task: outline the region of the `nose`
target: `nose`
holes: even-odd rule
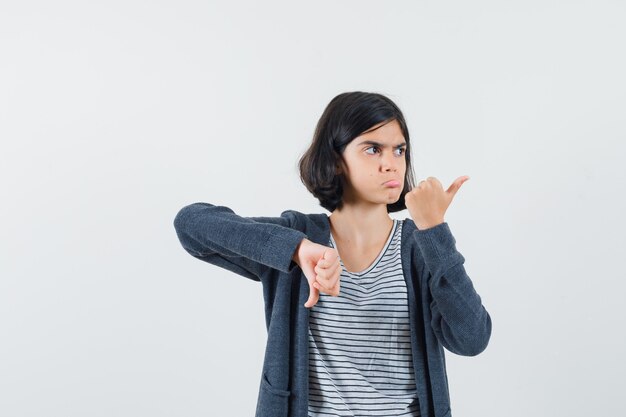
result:
[[[391,152],[387,152],[382,158],[382,166],[383,170],[388,171],[397,171],[398,167],[398,165],[400,162],[399,158]]]

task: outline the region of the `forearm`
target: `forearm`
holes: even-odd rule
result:
[[[491,319],[463,266],[465,260],[462,254],[456,249],[455,241],[446,222],[425,230],[419,230],[414,233],[424,261],[425,273],[430,274],[427,278],[432,300],[430,307],[431,311],[433,329],[444,346],[453,352],[463,355],[475,355],[481,352],[487,345],[491,332]]]
[[[225,206],[219,206],[208,203],[193,203],[180,210],[175,219],[174,224],[180,241],[183,247],[191,253],[201,256],[207,256],[215,253],[235,259],[234,257],[242,257],[263,265],[285,271],[291,267],[291,256],[295,247],[306,235],[300,231],[289,227],[289,219],[285,217],[263,218],[264,221],[256,221],[252,218],[248,218],[237,215],[233,210]]]

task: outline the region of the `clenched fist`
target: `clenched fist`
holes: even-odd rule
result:
[[[315,243],[305,238],[298,247],[292,259],[299,265],[306,277],[309,284],[310,290],[309,297],[304,306],[311,309],[319,300],[319,291],[334,296],[338,296],[340,291],[340,276],[342,269],[339,258],[339,254],[336,249]]]

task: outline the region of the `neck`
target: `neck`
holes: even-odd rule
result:
[[[344,204],[343,208],[334,210],[329,217],[331,231],[336,241],[340,241],[351,245],[352,247],[363,248],[378,244],[382,237],[387,238],[393,225],[393,220],[387,212],[386,204],[377,204],[375,208],[362,206],[346,205]]]

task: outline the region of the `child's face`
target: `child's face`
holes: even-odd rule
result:
[[[397,147],[405,142],[400,126],[396,119],[388,123],[376,125],[363,134],[357,137],[348,144],[344,151],[342,168],[346,181],[344,189],[344,202],[352,203],[364,200],[371,203],[390,204],[396,202],[399,198],[403,189],[406,169],[406,159],[405,155],[406,147]],[[397,187],[389,187],[383,183],[391,179],[395,179],[401,184]],[[366,142],[371,141],[381,144],[377,145]]]

